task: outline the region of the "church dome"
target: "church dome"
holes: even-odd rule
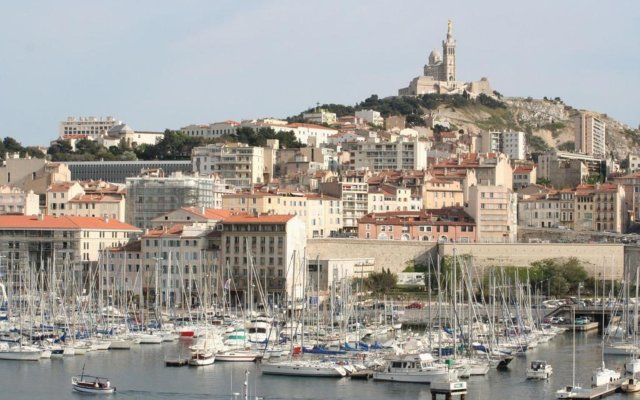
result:
[[[434,50],[430,53],[429,58],[429,65],[434,65],[439,63],[442,62],[442,57],[441,53],[436,50]]]

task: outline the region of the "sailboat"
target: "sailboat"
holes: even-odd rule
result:
[[[630,360],[625,363],[625,370],[630,376],[621,385],[621,390],[628,393],[639,392],[640,390],[640,380],[638,379],[636,374],[640,371],[640,363],[639,352],[635,351]],[[640,280],[640,268],[636,268],[636,284],[635,289],[636,291],[635,296],[636,300],[635,304],[633,324],[636,328],[638,325],[638,295]],[[634,329],[633,336],[633,343],[637,346],[637,329]]]
[[[576,372],[575,370],[576,366],[575,362],[576,350],[575,346],[576,340],[576,335],[575,322],[573,325],[572,352],[572,384],[556,391],[556,398],[561,399],[582,397],[586,396],[588,398],[591,392],[590,390],[576,385],[575,380]],[[575,321],[575,308],[572,308],[572,321]]]
[[[592,376],[592,382],[591,380],[592,387],[596,387],[601,386],[608,384],[613,381],[620,379],[621,375],[619,371],[608,369],[605,366],[604,358],[605,344],[603,338],[601,348],[601,367],[597,368],[594,372]],[[605,304],[603,301],[602,326],[604,327]],[[575,329],[575,315],[573,321]]]

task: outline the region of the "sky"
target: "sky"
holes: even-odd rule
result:
[[[390,97],[420,74],[431,50],[441,48],[449,19],[453,20],[453,31],[457,44],[457,79],[470,81],[488,76],[494,89],[507,96],[559,97],[571,106],[603,112],[636,128],[640,121],[640,3],[636,0],[610,2],[585,0],[540,0],[524,2],[509,0],[466,1],[384,0],[327,0],[320,2],[300,0],[262,1],[255,0],[107,1],[90,0],[24,1],[4,2],[0,12],[0,137],[12,136],[26,145],[46,145],[57,137],[59,122],[70,116],[113,116],[137,130],[177,129],[188,124],[294,115],[318,103],[356,104],[373,94]]]

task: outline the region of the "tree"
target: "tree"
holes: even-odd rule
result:
[[[70,141],[66,140],[58,139],[51,144],[47,152],[51,156],[53,161],[62,161],[67,160],[68,155],[72,153],[72,147]]]
[[[397,283],[397,276],[391,273],[390,268],[385,271],[383,267],[382,272],[371,272],[364,282],[367,289],[371,291],[376,294],[384,294],[388,293],[391,289],[395,288]]]

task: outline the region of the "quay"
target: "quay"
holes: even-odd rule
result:
[[[614,394],[621,391],[621,386],[624,381],[628,379],[628,377],[623,377],[604,386],[599,387],[591,388],[589,393],[581,394],[571,398],[585,400],[600,399]]]

